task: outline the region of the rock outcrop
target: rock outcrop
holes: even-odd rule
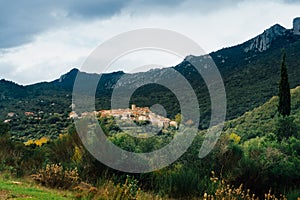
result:
[[[296,35],[300,35],[300,17],[296,18],[293,20],[293,33]]]
[[[300,35],[300,18],[295,18],[293,21],[293,28],[291,29],[287,29],[278,24],[276,24],[263,32],[263,33],[245,43],[244,51],[247,52],[251,51],[260,52],[267,51],[265,50],[269,49],[273,42],[280,37],[286,36],[289,37],[295,35]]]
[[[285,35],[288,30],[278,24],[277,24],[266,30],[261,34],[249,41],[250,44],[243,50],[246,52],[253,51],[257,51],[261,52],[266,50],[271,46],[272,42],[278,38],[280,36],[281,36]]]

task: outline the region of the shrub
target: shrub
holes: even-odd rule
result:
[[[115,184],[111,181],[107,181],[102,187],[98,188],[92,187],[91,185],[87,184],[81,184],[73,189],[79,192],[76,196],[76,199],[106,199],[127,200],[147,199],[151,199],[149,197],[152,199],[156,199],[155,197],[144,194],[146,193],[141,194],[141,191],[138,185],[138,181],[135,179],[129,176],[127,176],[127,177],[124,184],[120,184],[114,185]]]
[[[35,145],[40,147],[44,144],[48,143],[49,141],[49,139],[48,138],[44,136],[44,137],[39,138],[41,139],[33,140],[31,139],[26,142],[24,142],[25,147],[26,146]]]
[[[211,179],[212,183],[216,185],[216,189],[214,193],[215,194],[210,194],[204,193],[203,198],[205,200],[259,200],[260,198],[256,195],[255,194],[250,192],[250,189],[244,189],[242,184],[238,187],[233,186],[228,184],[223,180],[221,180],[214,176],[216,175],[212,171],[212,175]],[[275,195],[271,193],[271,189],[267,194],[264,194],[264,198],[262,199],[269,200],[287,200],[287,199],[284,195],[280,195],[278,199]]]
[[[37,182],[45,186],[53,188],[68,189],[73,187],[79,183],[79,175],[77,169],[78,168],[72,169],[65,168],[59,164],[47,164],[45,168],[46,169],[40,169],[38,173],[31,176]]]
[[[292,136],[293,135],[297,136],[297,130],[299,129],[295,123],[294,122],[294,118],[291,116],[287,116],[285,117],[279,116],[276,122],[276,128],[277,136],[279,140],[283,140],[284,138],[288,138]]]

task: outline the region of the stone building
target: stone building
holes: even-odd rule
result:
[[[153,125],[157,126],[161,128],[168,128],[169,126],[178,127],[177,123],[167,118],[154,113],[148,108],[150,107],[137,107],[134,103],[129,110],[129,108],[124,109],[120,109],[104,110],[99,111],[100,117],[105,117],[112,116],[122,120],[133,120],[144,121],[148,121]]]

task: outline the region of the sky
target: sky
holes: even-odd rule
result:
[[[292,28],[292,22],[293,18],[300,16],[300,0],[217,0],[213,1],[199,0],[123,0],[55,0],[51,1],[29,0],[8,1],[0,0],[0,78],[13,81],[25,85],[43,81],[50,81],[56,79],[73,68],[80,68],[84,62],[95,48],[116,35],[129,31],[142,28],[157,28],[175,31],[188,37],[199,44],[207,53],[238,44],[254,37],[273,25],[277,23],[287,28]],[[145,70],[142,66],[157,64],[157,66],[173,66],[179,63],[183,59],[163,52],[155,51],[145,51],[132,53],[117,60],[108,71],[124,70],[126,72]]]

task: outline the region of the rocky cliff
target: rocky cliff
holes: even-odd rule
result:
[[[273,25],[273,26],[266,30],[261,34],[252,39],[245,43],[244,51],[246,52],[253,51],[257,52],[261,52],[265,51],[271,47],[272,43],[280,37],[290,37],[294,35],[300,35],[300,18],[295,18],[293,21],[293,28],[291,29],[287,29],[282,26],[278,24]]]
[[[257,51],[261,52],[266,50],[269,49],[273,41],[277,39],[278,37],[286,35],[286,34],[291,31],[286,29],[285,28],[278,24],[277,24],[266,30],[261,34],[249,41],[249,45],[244,48],[245,53],[246,52],[253,51]]]

